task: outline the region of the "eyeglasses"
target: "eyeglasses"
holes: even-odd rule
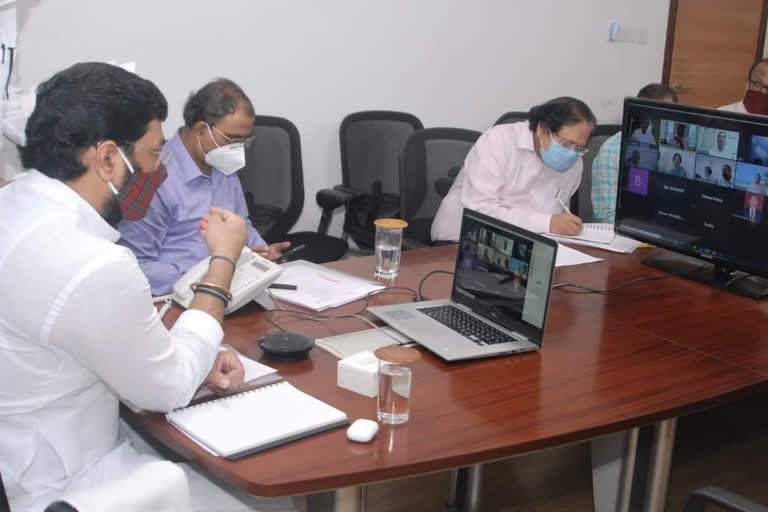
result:
[[[252,135],[244,136],[232,135],[230,136],[226,135],[213,125],[209,125],[210,127],[223,137],[231,144],[235,143],[239,143],[248,144],[252,139]]]
[[[171,157],[172,156],[170,152],[166,150],[154,150],[143,146],[138,144],[134,144],[135,147],[143,150],[155,156],[159,161],[163,165],[167,164]]]
[[[556,138],[559,144],[566,149],[574,151],[580,155],[578,156],[582,156],[587,153],[590,149],[585,146],[582,146],[574,142],[564,138],[560,137],[557,133],[553,133],[550,128],[549,133],[551,138]]]
[[[768,85],[760,81],[756,80],[748,80],[747,84],[749,89],[756,91],[760,91],[764,93],[768,93]]]

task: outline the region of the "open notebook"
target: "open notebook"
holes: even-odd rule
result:
[[[299,390],[286,381],[196,405],[174,410],[166,415],[168,421],[190,437],[217,455],[232,459],[236,459],[347,424],[349,419],[345,413]]]

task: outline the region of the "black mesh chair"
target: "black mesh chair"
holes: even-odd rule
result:
[[[454,179],[463,165],[466,156],[481,134],[477,131],[457,128],[429,128],[415,132],[409,137],[404,147],[400,173],[401,217],[409,223],[404,234],[404,248],[431,244],[430,230],[433,219],[442,199],[448,191]]]
[[[403,146],[409,135],[423,128],[421,121],[413,114],[391,111],[364,111],[349,114],[342,120],[339,131],[342,177],[342,184],[330,189],[318,191],[317,201],[323,210],[320,232],[326,233],[334,208],[346,206],[343,231],[361,248],[372,249],[374,244],[374,219],[382,217],[399,217],[399,164]]]
[[[621,125],[615,124],[601,124],[596,126],[590,139],[587,144],[589,152],[582,156],[583,166],[583,172],[580,186],[578,190],[571,200],[571,210],[585,222],[592,222],[594,215],[593,206],[591,202],[592,176],[592,164],[600,149],[605,140],[612,136],[621,130]]]
[[[514,123],[528,120],[529,112],[515,111],[509,111],[500,116],[495,122],[494,125]]]
[[[0,512],[10,512],[9,500],[8,500],[4,485],[2,480],[2,476],[0,474]]]
[[[310,231],[294,233],[288,233],[301,214],[304,202],[303,168],[302,163],[300,137],[296,126],[287,119],[270,116],[256,116],[252,139],[246,149],[246,167],[238,173],[244,192],[251,222],[268,244],[288,240],[295,247],[306,244],[306,248],[296,253],[295,258],[321,263],[337,260],[345,254],[348,248],[347,243],[341,239]]]

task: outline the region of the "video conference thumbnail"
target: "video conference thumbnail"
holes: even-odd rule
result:
[[[461,250],[462,253],[460,267],[465,270],[481,270],[485,272],[501,272],[510,276],[513,281],[524,286],[528,281],[532,251],[532,242],[527,240],[513,240],[478,225],[468,229],[463,239]]]
[[[666,120],[662,120],[660,132],[659,144],[673,147],[680,150],[686,150],[695,151],[697,142],[698,127],[694,125]]]

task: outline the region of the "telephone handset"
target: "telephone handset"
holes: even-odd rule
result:
[[[265,291],[279,276],[282,272],[282,267],[251,251],[248,247],[244,247],[236,263],[236,268],[230,288],[233,299],[224,311],[225,315],[233,312],[254,299],[268,310],[274,306]],[[188,308],[193,298],[194,294],[190,288],[191,284],[202,281],[209,268],[210,256],[199,262],[188,271],[174,284],[172,299],[183,307]]]

